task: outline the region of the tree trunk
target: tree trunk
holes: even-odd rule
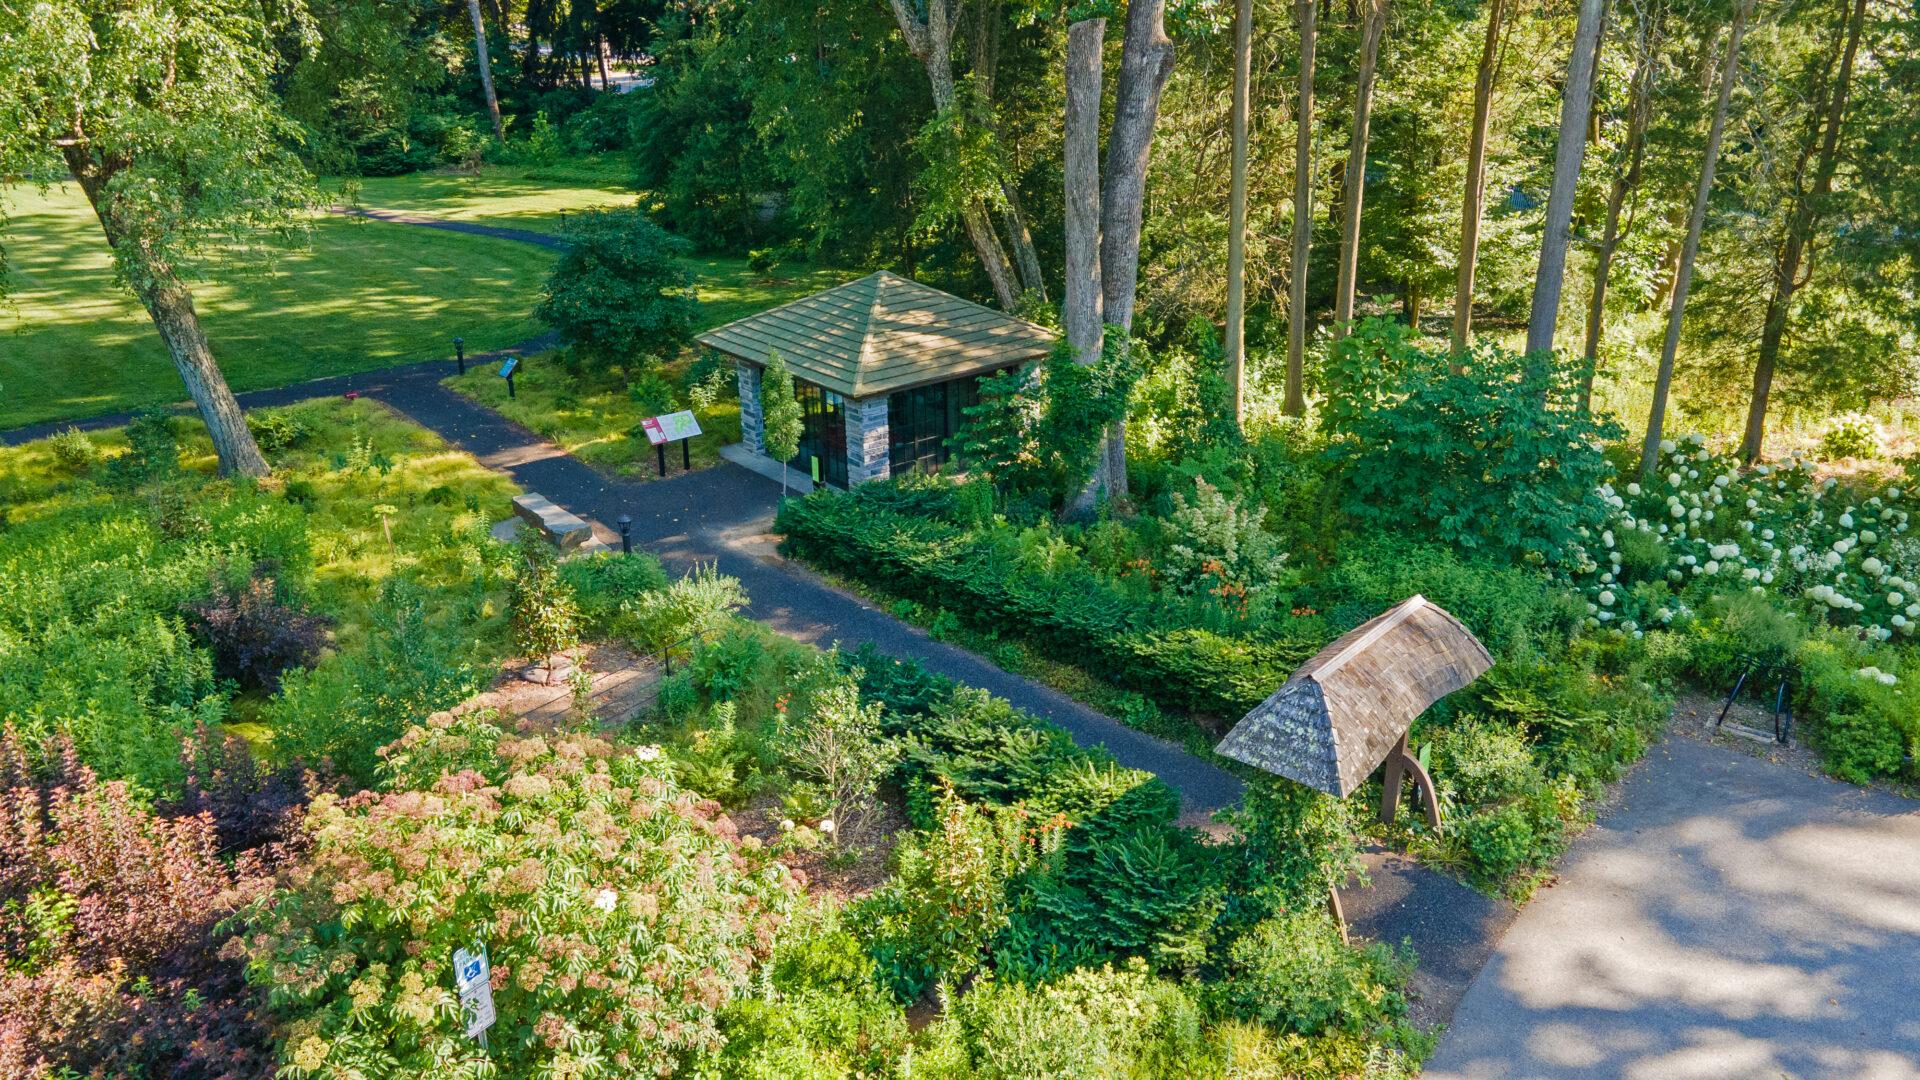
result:
[[[1805,281],[1801,263],[1808,262],[1807,273],[1811,273],[1811,258],[1806,249],[1831,189],[1837,162],[1838,139],[1845,117],[1852,71],[1864,20],[1866,0],[1854,0],[1835,83],[1824,117],[1816,121],[1820,145],[1812,190],[1797,197],[1785,241],[1776,259],[1773,287],[1766,312],[1753,381],[1752,396],[1741,448],[1742,457],[1749,464],[1759,459],[1763,447],[1768,399],[1781,347],[1790,318],[1793,298]]]
[[[1649,26],[1648,20],[1659,16],[1642,12],[1637,41],[1639,50],[1630,89],[1629,124],[1626,141],[1627,167],[1611,184],[1600,246],[1596,254],[1593,288],[1589,307],[1578,408],[1583,412],[1589,412],[1603,330],[1611,264],[1624,233],[1620,221],[1627,196],[1638,188],[1645,156],[1645,132],[1650,118],[1654,62],[1660,43],[1659,26]]]
[[[475,44],[478,68],[482,86],[497,142],[505,143],[503,120],[495,93],[491,72],[487,39],[479,0],[468,0],[468,6],[475,33]]]
[[[1004,180],[1001,185],[1006,204],[1005,214],[1009,233],[1012,238],[1015,256],[1023,291],[1035,294],[1039,303],[1045,305],[1049,300],[1044,275],[1020,201],[1016,183]]]
[[[1755,0],[1743,0],[1736,9],[1721,68],[1719,90],[1687,230],[1674,275],[1673,296],[1643,444],[1640,473],[1643,480],[1652,475],[1656,465],[1684,310],[1714,179],[1732,88],[1737,73],[1739,45]]]
[[[1065,61],[1065,112],[1063,130],[1065,261],[1063,319],[1067,342],[1075,363],[1088,366],[1101,358],[1104,343],[1100,160],[1099,152],[1105,18],[1078,20],[1068,27]],[[1086,514],[1103,492],[1112,493],[1105,446],[1090,469],[1090,478],[1069,508],[1076,514]]]
[[[1593,73],[1606,0],[1581,0],[1563,98],[1554,173],[1546,208],[1540,258],[1532,300],[1526,343],[1527,354],[1543,354],[1552,352],[1563,285],[1567,248],[1570,240],[1572,211],[1585,147],[1588,117],[1591,109]]]
[[[952,64],[953,33],[959,12],[946,0],[926,0],[924,13],[913,0],[890,0],[893,12],[911,53],[922,62],[930,81],[932,99],[937,112],[944,112],[954,106],[956,93]],[[1015,285],[1013,268],[992,226],[985,206],[976,199],[962,212],[963,222],[977,255],[990,280],[998,305],[1007,312],[1016,309],[1019,292]]]
[[[1065,275],[1063,320],[1068,344],[1076,363],[1093,364],[1101,354],[1104,324],[1100,240],[1101,193],[1099,175],[1099,148],[1104,19],[1089,19],[1073,23],[1068,29],[1065,80],[1064,156]]]
[[[1114,115],[1109,135],[1101,204],[1101,260],[1105,319],[1109,324],[1130,330],[1137,287],[1140,239],[1147,171],[1161,94],[1173,68],[1174,47],[1164,28],[1165,0],[1131,0],[1114,96]]]
[[[605,36],[601,34],[595,39],[595,48],[603,92],[611,90],[608,58],[608,48]]]
[[[1451,345],[1457,371],[1459,367],[1458,357],[1465,351],[1470,330],[1479,233],[1484,206],[1485,163],[1495,71],[1499,58],[1505,0],[1490,0],[1487,30],[1475,85],[1474,117],[1469,149]]]
[[[1174,63],[1174,46],[1164,27],[1166,0],[1130,0],[1114,98],[1114,110],[1100,200],[1100,251],[1103,316],[1107,324],[1129,332],[1137,293],[1140,241],[1147,171],[1160,100]],[[1102,455],[1103,484],[1113,498],[1127,493],[1124,417],[1114,423]]]
[[[243,413],[221,372],[199,323],[191,295],[169,264],[143,256],[144,244],[124,234],[115,221],[106,189],[113,171],[95,162],[87,144],[78,141],[62,148],[66,162],[94,209],[109,244],[135,267],[129,278],[167,348],[177,371],[210,436],[222,475],[266,476],[270,470],[247,425]]]
[[[1252,15],[1252,0],[1236,0],[1231,117],[1230,216],[1228,247],[1228,278],[1224,349],[1234,422],[1241,425],[1245,410],[1245,257],[1248,177]]]
[[[1313,108],[1313,77],[1316,40],[1317,0],[1297,0],[1295,7],[1300,36],[1300,63],[1298,105],[1296,113],[1296,149],[1293,218],[1293,236],[1290,276],[1289,343],[1282,412],[1289,416],[1303,416],[1305,412],[1303,377],[1307,330],[1306,289],[1311,237],[1311,139]]]
[[[1371,108],[1378,50],[1385,24],[1387,0],[1367,0],[1356,91],[1354,121],[1344,179],[1343,233],[1338,274],[1334,332],[1337,339],[1349,330],[1353,315],[1357,285],[1357,271]]]

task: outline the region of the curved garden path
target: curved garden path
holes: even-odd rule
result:
[[[884,654],[918,660],[935,672],[995,694],[1062,727],[1083,745],[1103,745],[1124,765],[1153,772],[1180,795],[1183,824],[1206,825],[1213,812],[1237,804],[1243,784],[1226,770],[1179,747],[1128,727],[1048,687],[1017,676],[966,650],[930,638],[923,632],[778,555],[771,529],[780,486],[732,463],[662,480],[638,482],[605,476],[541,437],[440,384],[454,370],[452,360],[418,362],[238,394],[241,405],[249,410],[353,393],[383,402],[499,471],[593,523],[602,540],[618,542],[609,525],[624,513],[632,518],[632,541],[651,550],[675,571],[709,563],[741,580],[751,599],[750,615],[786,635],[815,644],[874,645]],[[1414,984],[1418,1020],[1444,1023],[1514,913],[1512,904],[1487,897],[1415,862],[1386,852],[1370,852],[1365,859],[1372,887],[1342,889],[1347,916],[1356,934],[1379,941],[1411,943],[1421,958]],[[559,247],[565,242],[545,234],[381,210],[335,208],[387,221]],[[88,430],[125,425],[131,413],[117,413],[75,422],[50,422],[0,433],[0,446],[44,438],[72,426]],[[506,356],[540,352],[558,343],[550,333],[498,351],[469,356],[472,365],[496,364]]]

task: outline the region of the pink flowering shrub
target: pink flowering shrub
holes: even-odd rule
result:
[[[717,806],[675,786],[666,760],[582,733],[518,739],[481,716],[453,718],[442,712],[383,750],[383,789],[315,799],[304,822],[309,855],[281,876],[279,890],[249,910],[229,954],[246,958],[249,979],[265,987],[279,1016],[282,1075],[548,1075],[582,1077],[669,1073],[716,1053],[722,1042],[715,1014],[745,988],[792,906],[794,885],[779,865],[755,866]],[[465,1035],[451,972],[452,952],[480,942],[490,955],[496,1019],[486,1052]]]

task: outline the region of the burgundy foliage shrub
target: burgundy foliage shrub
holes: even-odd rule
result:
[[[60,1074],[196,1078],[253,1078],[271,1070],[272,1056],[257,996],[244,984],[239,967],[217,957],[212,938],[219,922],[268,886],[271,852],[243,853],[230,863],[219,856],[219,833],[209,812],[171,818],[156,815],[124,782],[101,782],[70,753],[37,774],[10,728],[0,735],[0,985],[0,1077],[36,1077]]]
[[[210,598],[185,605],[183,611],[196,634],[213,653],[215,674],[238,683],[243,688],[277,692],[282,673],[290,668],[311,666],[327,643],[328,618],[280,601],[271,563],[256,565],[244,585],[236,586],[215,576]]]

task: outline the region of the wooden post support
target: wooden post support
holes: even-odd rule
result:
[[[1395,819],[1401,792],[1410,772],[1416,785],[1429,826],[1437,833],[1442,825],[1436,794],[1430,777],[1410,750],[1409,735],[1403,732],[1399,740],[1384,762],[1382,799],[1379,820],[1390,825]]]
[[[1343,944],[1351,944],[1348,925],[1344,915],[1343,907],[1336,888],[1330,888],[1327,899],[1327,909],[1339,931]]]
[[[667,471],[666,452],[664,443],[656,444],[658,471],[658,476],[664,477]]]

